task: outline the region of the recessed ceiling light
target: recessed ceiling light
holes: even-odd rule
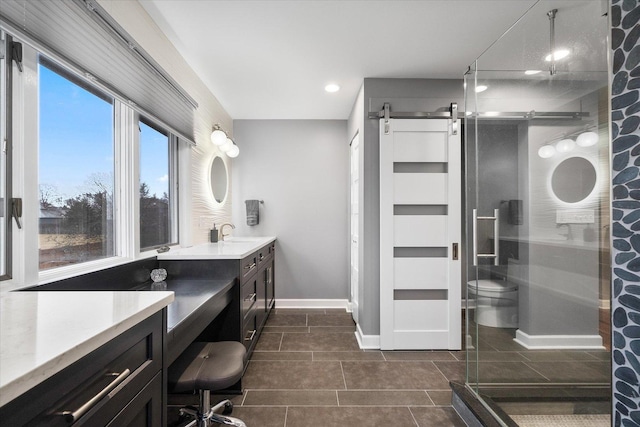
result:
[[[533,75],[537,74],[541,72],[541,70],[527,70],[523,73],[526,75]]]
[[[563,49],[559,49],[554,52],[554,60],[558,61],[566,57],[570,54],[569,50]],[[545,61],[549,62],[550,60],[551,62],[551,54],[550,54],[545,57]]]
[[[334,93],[340,90],[340,86],[336,84],[329,84],[325,86],[325,91],[329,92],[330,93]]]
[[[484,85],[478,85],[477,87],[476,85],[475,92],[478,93],[483,92],[488,89],[488,86]]]

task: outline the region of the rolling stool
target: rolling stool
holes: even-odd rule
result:
[[[193,392],[198,391],[200,396],[199,408],[187,407],[180,409],[180,414],[190,414],[196,418],[185,427],[208,427],[217,424],[247,427],[244,422],[236,418],[219,415],[219,413],[230,414],[233,406],[229,400],[225,400],[210,408],[210,391],[214,391],[226,389],[240,380],[242,376],[246,354],[246,350],[243,344],[233,341],[225,341],[221,342],[196,342],[190,345],[170,367],[168,375],[169,393]]]

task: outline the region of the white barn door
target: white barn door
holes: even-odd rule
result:
[[[380,345],[382,350],[407,349],[461,349],[461,259],[459,246],[461,231],[461,147],[460,136],[451,133],[451,119],[389,119],[387,123],[383,118],[380,123]]]

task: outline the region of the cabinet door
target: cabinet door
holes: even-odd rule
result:
[[[266,296],[267,312],[273,308],[275,301],[275,289],[274,272],[275,260],[273,257],[265,269],[265,280]]]
[[[263,326],[267,316],[267,299],[266,292],[267,294],[266,283],[266,271],[267,269],[263,261],[263,263],[257,275],[257,292],[256,313],[257,323],[259,330]]]

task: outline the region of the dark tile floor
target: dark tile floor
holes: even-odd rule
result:
[[[234,397],[234,415],[244,420],[249,427],[331,427],[335,426],[364,427],[388,426],[401,427],[461,427],[466,425],[451,407],[451,393],[448,383],[449,379],[462,377],[464,370],[463,353],[443,351],[407,352],[363,351],[359,349],[354,333],[355,327],[350,315],[343,310],[292,310],[278,309],[272,313],[258,342],[243,380],[245,388],[243,395]]]
[[[478,371],[479,381],[486,384],[497,383],[527,383],[543,385],[560,384],[597,384],[606,385],[610,384],[611,353],[607,350],[528,350],[513,340],[515,336],[515,329],[497,328],[478,326],[478,340],[472,339],[469,355],[478,362]],[[463,382],[464,378],[464,372],[457,378],[452,371],[457,367],[450,367],[442,363],[438,366],[448,377]],[[470,329],[475,330],[475,325],[471,324]],[[465,358],[464,354],[457,357]]]
[[[276,309],[271,314],[256,346],[243,380],[244,390],[242,395],[232,397],[235,407],[233,415],[243,419],[249,427],[331,427],[335,426],[362,427],[390,426],[399,427],[461,427],[466,425],[452,408],[449,380],[465,383],[466,351],[394,351],[360,350],[354,335],[355,327],[350,314],[342,310],[308,310]],[[604,414],[609,413],[610,351],[542,350],[528,351],[512,340],[516,330],[492,328],[479,326],[479,339],[470,339],[469,357],[479,361],[478,368],[484,394],[505,413],[511,415],[548,414]],[[578,384],[575,389],[557,384]],[[504,383],[514,384],[515,388],[505,388]],[[502,385],[494,390],[492,384]]]

